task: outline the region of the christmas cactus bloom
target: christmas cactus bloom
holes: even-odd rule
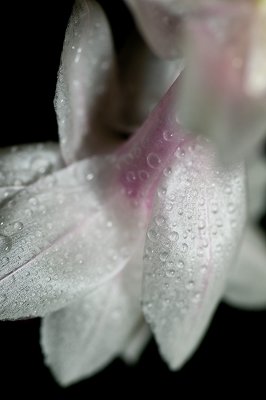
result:
[[[201,124],[197,124],[201,135],[188,124],[180,122],[185,109],[191,107],[193,116],[195,107],[186,92],[192,54],[197,58],[200,74],[206,62],[211,80],[205,82],[209,96],[213,75],[222,73],[218,93],[231,89],[237,119],[242,117],[242,101],[252,105],[253,119],[249,127],[256,127],[255,113],[262,124],[261,110],[265,105],[263,92],[242,96],[238,84],[229,87],[227,70],[217,71],[217,63],[209,63],[208,52],[200,52],[207,38],[201,34],[194,50],[182,39],[189,24],[205,29],[207,9],[212,15],[214,2],[200,0],[196,9],[191,1],[132,0],[128,2],[147,41],[159,56],[165,55],[155,50],[158,43],[167,42],[169,32],[172,45],[171,60],[155,57],[138,38],[131,38],[129,47],[116,59],[108,22],[100,6],[93,0],[77,0],[67,31],[59,73],[55,105],[58,119],[60,143],[21,146],[1,150],[0,197],[0,319],[8,320],[42,316],[41,342],[46,361],[60,384],[67,385],[96,373],[118,355],[130,362],[137,359],[152,333],[155,337],[161,354],[172,370],[180,368],[196,349],[220,300],[225,296],[230,303],[246,307],[266,307],[265,240],[255,226],[255,220],[263,208],[263,192],[266,181],[266,163],[256,152],[249,155],[247,167],[250,194],[246,196],[245,160],[238,157],[226,164],[222,162],[220,147],[209,133],[201,132]],[[215,104],[214,122],[221,128],[223,114],[226,140],[230,142],[228,115]],[[190,95],[199,89],[195,78],[189,87]],[[156,23],[161,12],[165,15],[163,29]],[[252,2],[252,6],[264,11],[264,3]],[[235,2],[241,19],[243,2]],[[247,56],[244,60],[253,61],[259,54]],[[223,24],[221,28],[226,35],[229,27]],[[203,97],[204,106],[208,106],[207,98]]]

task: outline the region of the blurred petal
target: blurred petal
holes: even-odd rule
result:
[[[132,335],[129,339],[129,340],[121,356],[125,362],[129,363],[129,364],[137,362],[151,337],[151,332],[147,324],[143,321],[138,328]]]
[[[67,385],[88,377],[94,374],[111,362],[122,350],[141,320],[140,294],[142,273],[141,262],[141,257],[136,257],[134,261],[131,261],[124,271],[92,294],[86,296],[74,304],[64,309],[50,315],[44,319],[42,329],[42,346],[46,359],[47,364],[52,370],[59,383]]]
[[[230,304],[237,307],[241,307],[251,309],[266,307],[266,237],[255,228],[250,226],[246,231],[237,260],[237,264],[229,276],[228,285],[225,294],[225,300]]]
[[[111,34],[107,20],[100,6],[92,0],[77,0],[69,24],[66,34],[59,73],[56,93],[55,106],[57,114],[61,147],[65,161],[69,163],[100,151],[102,152],[111,139],[106,132],[106,125],[107,114],[110,110],[110,105],[115,104],[115,96],[113,96],[108,108],[106,108],[106,103],[112,89],[114,78],[114,58]]]
[[[159,56],[165,58],[172,58],[179,57],[182,53],[183,29],[181,16],[182,17],[187,13],[195,10],[205,5],[212,3],[217,0],[131,0],[125,0],[133,13],[139,28],[142,32],[147,42],[153,51]]]
[[[121,68],[120,77],[120,114],[118,118],[119,126],[117,128],[126,132],[134,132],[145,120],[150,112],[155,106],[170,87],[183,69],[183,60],[179,59],[175,60],[163,60],[155,56],[144,43],[136,33],[130,39],[121,54],[119,60],[119,64]]]
[[[262,60],[266,60],[265,39],[262,32],[265,31],[266,12],[263,21],[258,10],[258,2],[225,2],[217,7],[213,7],[188,18],[186,23],[187,27],[187,42],[186,47],[187,63],[180,95],[180,107],[179,118],[183,125],[194,132],[202,133],[212,138],[217,144],[224,159],[232,161],[243,156],[265,136],[266,130],[266,81],[263,61],[259,62],[257,55],[259,51]],[[265,81],[259,88],[257,80],[263,75]]]
[[[102,158],[80,162],[40,180],[19,193],[8,203],[1,208],[0,242],[1,261],[0,280],[1,301],[0,306],[0,319],[12,319],[33,316],[42,316],[65,306],[85,293],[109,279],[125,266],[135,249],[139,236],[139,222],[142,216],[139,210],[131,209],[125,201],[121,202],[120,193],[112,188],[110,171],[115,170],[112,163]]]
[[[248,185],[248,201],[249,211],[250,217],[254,219],[258,218],[265,212],[266,200],[266,161],[262,154],[258,152],[252,155],[248,161],[247,165]]]
[[[148,228],[145,249],[144,266],[143,308],[146,319],[155,335],[162,355],[172,369],[180,368],[193,352],[204,334],[213,313],[223,293],[226,277],[239,245],[245,220],[245,183],[243,166],[236,165],[228,168],[221,168],[216,156],[206,141],[198,139],[179,146],[164,172],[165,176],[161,181],[154,204],[151,221]]]
[[[159,57],[170,58],[180,57],[181,54],[180,43],[182,39],[182,29],[180,15],[172,14],[168,4],[164,4],[164,1],[142,0],[126,0],[126,2],[129,6],[135,18],[139,28],[143,34],[148,44],[151,48]]]
[[[47,143],[43,144],[38,144],[18,146],[4,148],[0,149],[0,207],[6,202],[8,202],[15,194],[26,186],[34,182],[44,175],[49,174],[62,167],[62,161],[58,146],[58,145],[51,143]]]

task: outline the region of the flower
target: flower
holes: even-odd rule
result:
[[[132,88],[131,81],[136,69],[134,58],[120,76],[117,72],[108,24],[100,7],[93,1],[78,1],[68,28],[59,75],[56,103],[59,124],[60,150],[54,145],[27,146],[1,150],[1,219],[0,224],[1,274],[0,279],[1,301],[0,315],[3,320],[39,316],[44,317],[42,328],[42,345],[48,363],[60,383],[66,385],[95,373],[114,357],[120,355],[129,360],[137,358],[150,334],[145,318],[156,338],[162,355],[171,368],[180,368],[194,350],[202,336],[228,282],[226,296],[230,302],[246,306],[265,306],[265,248],[254,227],[248,229],[240,251],[239,268],[230,273],[242,236],[246,216],[244,167],[240,160],[223,165],[212,142],[193,134],[180,124],[179,115],[181,78],[175,79],[183,68],[183,61],[158,61],[142,47],[143,66],[162,77],[159,85],[146,78],[143,86],[143,67],[139,72],[139,86]],[[250,171],[256,178],[251,180],[260,192],[266,181],[258,182],[257,177],[265,177],[264,161],[257,165],[257,155]],[[137,126],[141,126],[126,142],[112,133],[119,131],[133,133]],[[254,219],[262,205],[249,201],[254,206],[250,219]],[[148,2],[130,2],[137,16],[146,16],[134,9],[134,4],[147,7]],[[151,113],[145,118],[154,101],[158,103]],[[152,32],[152,25],[146,32]]]

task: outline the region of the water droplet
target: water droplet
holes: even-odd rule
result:
[[[23,224],[20,222],[15,222],[14,225],[13,224],[15,230],[18,231],[22,230],[23,228]]]
[[[195,293],[192,299],[192,302],[197,304],[198,303],[199,303],[201,296],[202,295],[198,292],[196,293]]]
[[[184,267],[184,262],[181,260],[179,260],[177,264],[177,265],[179,269],[183,269]]]
[[[163,132],[163,137],[165,141],[169,141],[173,140],[174,134],[173,132],[166,130]]]
[[[200,220],[198,224],[198,228],[202,230],[204,229],[206,225],[204,220]]]
[[[12,241],[10,237],[4,235],[0,235],[0,252],[6,252],[10,251],[10,250],[12,246]]]
[[[169,238],[171,241],[176,241],[179,239],[179,235],[178,232],[174,231],[172,231],[171,233],[170,231]]]
[[[193,289],[195,285],[194,281],[189,281],[186,286],[187,291],[188,290],[192,290]]]
[[[2,267],[8,264],[9,262],[9,258],[7,257],[3,257],[1,261],[1,265]]]
[[[154,242],[158,240],[159,237],[159,233],[154,229],[152,228],[148,230],[147,235],[150,240]]]
[[[165,218],[163,216],[159,215],[155,217],[155,221],[158,226],[162,226],[165,222]]]
[[[87,182],[88,181],[92,181],[94,177],[94,174],[92,173],[88,173],[86,177]]]
[[[167,193],[167,189],[164,187],[160,187],[157,192],[158,193],[158,197],[162,198],[165,197],[166,193]]]
[[[149,173],[145,170],[142,170],[138,172],[139,179],[142,181],[146,181],[149,177]]]
[[[166,276],[170,278],[175,276],[176,271],[173,269],[168,269],[166,272]]]
[[[169,255],[170,254],[166,251],[164,251],[160,253],[160,257],[159,255],[161,261],[164,262],[165,262]]]
[[[204,274],[206,273],[208,269],[207,267],[208,266],[204,264],[204,266],[203,264],[200,268],[201,273]]]
[[[188,250],[188,245],[185,243],[183,243],[181,247],[181,249],[183,252],[187,252]]]
[[[164,169],[163,172],[163,173],[166,177],[171,175],[172,173],[172,169],[169,167],[168,167]]]
[[[33,197],[29,199],[29,204],[32,206],[36,206],[38,202],[36,198]]]
[[[161,163],[161,161],[159,157],[156,153],[149,153],[147,157],[147,163],[149,166],[150,167],[154,169],[159,167]]]

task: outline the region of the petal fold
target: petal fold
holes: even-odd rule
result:
[[[234,306],[249,309],[258,309],[266,307],[266,242],[265,235],[254,227],[250,226],[246,231],[241,247],[235,267],[230,274],[229,277],[225,294],[225,300],[230,304]]]
[[[56,378],[61,385],[65,386],[93,375],[117,357],[131,337],[141,322],[141,315],[140,298],[142,271],[141,264],[141,257],[137,257],[126,266],[123,272],[94,292],[86,296],[74,304],[50,315],[43,320],[42,331],[42,346],[47,365],[51,368]]]
[[[224,291],[226,276],[235,256],[241,238],[246,216],[244,170],[242,165],[233,165],[226,168],[221,166],[209,143],[201,138],[181,144],[176,150],[175,155],[166,167],[155,198],[151,220],[148,228],[144,259],[143,312],[154,333],[162,355],[172,370],[180,368],[196,348]]]
[[[111,34],[107,19],[100,6],[94,0],[77,0],[67,29],[59,72],[56,92],[55,105],[59,128],[60,143],[65,161],[69,163],[84,158],[89,155],[104,151],[105,146],[110,144],[112,140],[106,128],[107,120],[107,114],[115,103],[115,96],[112,92],[115,77],[114,53]],[[112,94],[112,101],[109,101]]]

